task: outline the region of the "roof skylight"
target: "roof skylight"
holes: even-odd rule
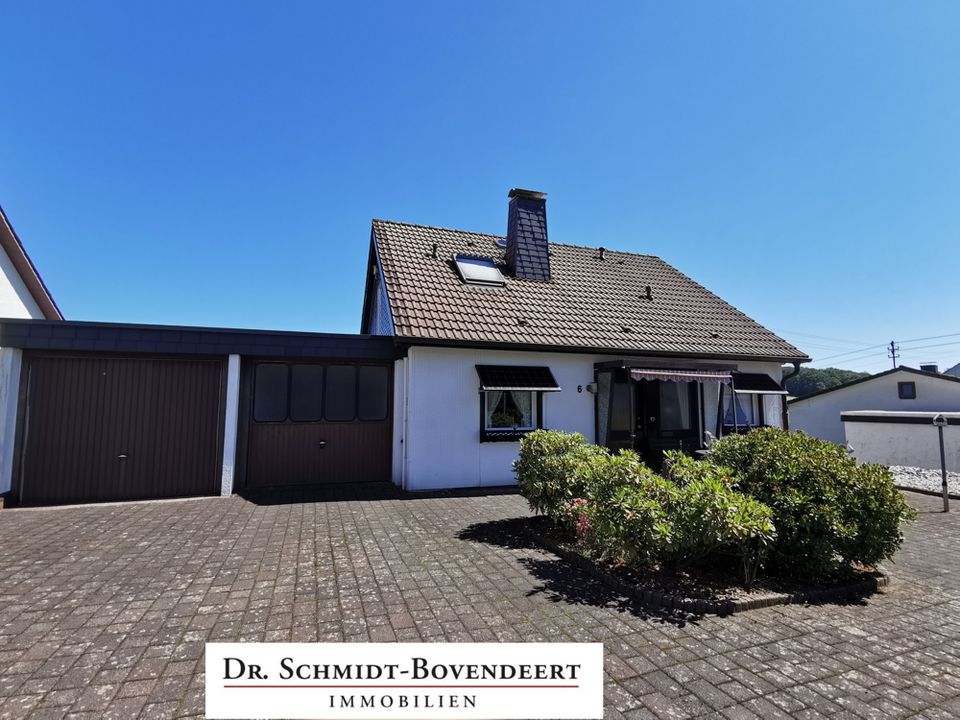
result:
[[[463,280],[468,284],[488,286],[504,286],[506,281],[492,260],[488,258],[482,258],[463,255],[456,255],[455,261],[458,272]]]

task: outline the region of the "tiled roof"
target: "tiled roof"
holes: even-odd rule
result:
[[[397,338],[438,342],[503,344],[624,353],[714,356],[779,360],[807,360],[806,355],[657,257],[606,250],[601,261],[598,249],[550,242],[551,282],[544,282],[508,277],[499,236],[387,221],[373,220],[373,235],[385,281]],[[506,278],[506,287],[485,287],[466,285],[453,267],[453,257],[459,253],[489,257],[499,264]]]

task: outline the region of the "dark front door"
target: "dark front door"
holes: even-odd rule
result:
[[[222,365],[221,361],[79,356],[35,356],[28,359],[27,404],[19,478],[19,498],[25,505],[125,500],[213,494],[219,490],[220,458]]]
[[[254,364],[249,378],[252,386],[247,439],[246,484],[248,488],[386,481],[390,478],[392,424],[390,418],[391,366],[316,362],[293,363],[266,361]]]
[[[700,415],[698,384],[691,382],[673,382],[658,380],[636,380],[636,447],[648,465],[658,469],[662,464],[663,452],[667,450],[678,450],[690,452],[700,447],[699,435]]]

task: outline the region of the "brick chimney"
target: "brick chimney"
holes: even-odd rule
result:
[[[506,260],[510,275],[515,277],[539,281],[549,281],[551,277],[546,215],[546,193],[514,188],[510,190],[507,233]]]

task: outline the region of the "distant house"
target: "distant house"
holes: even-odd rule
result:
[[[944,371],[944,374],[949,376],[956,377],[960,378],[960,362],[952,367]]]
[[[960,378],[901,366],[896,368],[809,395],[805,397],[790,399],[788,403],[791,429],[840,444],[846,443],[846,436],[840,414],[853,411],[960,412]]]

